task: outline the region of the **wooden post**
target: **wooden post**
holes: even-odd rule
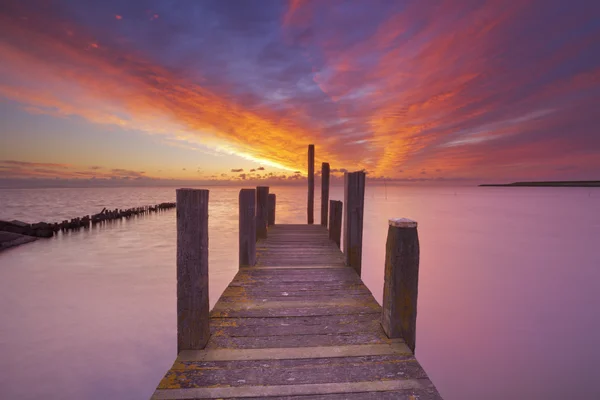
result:
[[[322,185],[321,196],[321,225],[327,227],[328,219],[329,195],[330,168],[329,163],[322,163],[322,168],[321,181]]]
[[[347,266],[354,268],[358,275],[361,276],[362,246],[363,222],[365,179],[365,174],[362,170],[357,172],[345,173],[344,201],[345,205],[344,228],[344,252]]]
[[[308,224],[314,224],[314,161],[315,151],[314,144],[310,144],[308,148],[308,187],[307,216]]]
[[[342,201],[330,200],[329,223],[329,239],[333,241],[337,244],[338,248],[340,248],[341,234],[342,217],[343,205]]]
[[[199,350],[204,348],[209,339],[210,334],[209,327],[208,232],[208,209],[209,191],[196,189],[176,189],[177,211],[176,215],[177,225],[177,349],[178,353],[183,350]]]
[[[415,349],[417,305],[419,265],[419,243],[417,229],[417,222],[405,218],[389,219],[389,224],[386,248],[382,320],[383,329],[389,338],[403,338],[408,346],[414,353]]]
[[[268,225],[271,226],[275,224],[276,201],[276,195],[271,193],[268,196]]]
[[[265,186],[258,186],[256,190],[256,239],[267,238],[268,216],[268,203],[269,187]]]
[[[239,266],[241,267],[254,266],[256,262],[256,218],[255,214],[256,206],[256,189],[241,189],[239,195]]]

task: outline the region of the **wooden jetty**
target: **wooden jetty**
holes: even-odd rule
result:
[[[421,400],[442,399],[414,356],[419,255],[419,247],[416,222],[402,218],[390,220],[387,240],[383,307],[378,304],[360,278],[361,263],[340,251],[342,205],[340,201],[330,201],[329,226],[270,224],[265,231],[253,215],[260,215],[262,221],[268,202],[267,190],[243,189],[240,193],[240,270],[209,313],[208,303],[208,190],[178,189],[177,194],[178,247],[177,252],[178,355],[176,360],[159,384],[151,399],[259,398],[278,399],[399,399]],[[364,198],[364,172],[358,172],[356,178],[346,179],[345,191],[353,205],[347,214],[355,221],[345,225],[345,230],[362,228],[362,193]],[[362,246],[362,233],[344,232],[344,239],[352,241],[349,246]],[[266,235],[256,241],[257,234]],[[310,158],[314,157],[314,146]]]

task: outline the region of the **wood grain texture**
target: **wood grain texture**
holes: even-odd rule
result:
[[[263,239],[267,237],[268,221],[268,205],[269,187],[263,186],[258,186],[256,189],[256,239]]]
[[[345,177],[344,196],[345,200],[344,227],[344,250],[346,265],[355,269],[359,276],[361,275],[362,263],[362,247],[363,225],[364,202],[365,184],[365,172],[361,171],[345,173]]]
[[[310,144],[308,148],[308,166],[307,170],[308,172],[308,180],[307,178],[308,186],[307,211],[307,224],[314,224],[314,167],[315,149],[314,144]]]
[[[343,213],[343,205],[342,201],[338,201],[330,200],[329,223],[329,239],[334,242],[339,249],[341,246],[342,219]]]
[[[268,198],[268,226],[272,226],[275,224],[276,208],[276,194],[272,193],[269,193]]]
[[[404,399],[437,400],[441,398],[405,341],[388,337],[381,323],[382,309],[354,269],[346,266],[344,257],[337,245],[329,239],[329,231],[320,225],[275,225],[269,228],[268,237],[257,241],[257,266],[241,268],[210,312],[210,337],[204,349],[182,351],[154,394],[154,399],[241,398],[259,398]]]
[[[330,167],[329,163],[322,163],[321,180],[321,225],[327,228],[328,220],[329,196],[330,172]]]
[[[415,348],[418,287],[419,261],[420,253],[417,228],[404,228],[389,226],[386,247],[382,325],[389,338],[403,338],[414,353]]]
[[[209,190],[179,189],[176,192],[177,210],[176,216],[177,222],[177,345],[178,351],[204,348],[209,338],[208,258],[208,210]]]
[[[255,214],[256,204],[256,189],[241,189],[239,195],[239,266],[242,267],[254,266],[256,262],[256,218]]]

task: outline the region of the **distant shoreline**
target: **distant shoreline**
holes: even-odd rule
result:
[[[477,186],[484,187],[600,187],[600,181],[539,181],[537,182],[517,182],[502,184],[481,184]]]

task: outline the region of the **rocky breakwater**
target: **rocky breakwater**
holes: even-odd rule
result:
[[[16,220],[10,221],[4,221],[0,220],[0,250],[33,241],[39,238],[50,238],[59,232],[63,232],[85,228],[109,221],[163,211],[177,207],[175,202],[164,202],[156,205],[137,207],[126,209],[119,209],[109,210],[105,208],[100,212],[96,214],[65,220],[59,223],[40,222],[31,224]]]

